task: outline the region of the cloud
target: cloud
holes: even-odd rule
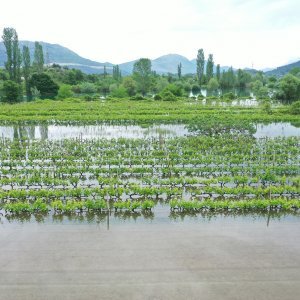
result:
[[[299,37],[300,23],[300,0],[189,0],[154,0],[150,1],[136,0],[84,0],[67,1],[55,0],[49,2],[34,0],[10,0],[1,4],[0,17],[0,31],[4,27],[11,26],[17,29],[20,39],[39,40],[61,44],[88,58],[100,61],[110,61],[117,63],[142,57],[154,58],[167,53],[178,53],[194,59],[199,48],[204,48],[206,53],[214,53],[215,61],[225,65],[232,65],[237,67],[250,66],[253,61],[256,66],[261,68],[283,64],[291,58],[299,56],[300,41]]]

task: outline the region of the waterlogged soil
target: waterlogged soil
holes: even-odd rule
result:
[[[38,139],[61,140],[70,138],[89,139],[94,139],[101,138],[110,139],[127,138],[131,139],[154,138],[170,138],[187,136],[192,134],[184,124],[161,124],[147,127],[143,127],[136,125],[131,125],[127,126],[123,125],[110,125],[66,126],[62,125],[20,126],[0,126],[0,137],[11,139]],[[300,129],[288,123],[272,123],[267,125],[261,124],[256,124],[256,131],[253,137],[260,138],[288,137],[291,136],[300,136]]]
[[[0,267],[1,271],[0,288],[0,300],[15,299],[184,299],[298,299],[300,291],[300,218],[298,214],[292,215],[276,214],[224,215],[173,215],[163,206],[154,208],[153,214],[149,216],[107,213],[91,216],[83,215],[59,216],[51,214],[46,217],[10,218],[1,217],[0,232]]]

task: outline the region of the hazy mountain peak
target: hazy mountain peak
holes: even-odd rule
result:
[[[39,42],[43,46],[45,62],[47,64],[55,63],[72,68],[79,69],[86,73],[104,73],[104,65],[106,67],[107,72],[111,73],[113,64],[108,62],[102,63],[87,59],[82,57],[73,51],[65,47],[58,44],[54,44],[43,42]],[[184,56],[174,53],[163,55],[151,61],[152,63],[152,70],[156,71],[159,74],[166,74],[168,73],[177,74],[177,68],[180,62],[182,66],[182,74],[196,74],[196,59],[190,60]],[[281,76],[285,74],[295,67],[300,66],[300,61],[284,66],[265,73],[269,75]],[[132,73],[134,63],[138,60],[135,60],[118,65],[123,75],[127,75]],[[0,42],[0,67],[3,67],[6,60],[6,54],[3,42]],[[32,59],[33,59],[34,49],[34,42],[30,41],[19,41],[21,50],[24,44],[29,47]],[[227,70],[229,67],[222,66],[220,70]]]

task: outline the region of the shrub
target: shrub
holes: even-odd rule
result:
[[[209,80],[208,86],[207,84],[207,89],[213,91],[218,89],[219,88],[219,84],[217,80],[218,79],[212,78]]]
[[[57,99],[58,97],[58,99],[62,99],[71,98],[73,96],[72,87],[70,85],[64,84],[62,85],[61,85],[58,91]]]
[[[225,93],[223,96],[224,100],[225,99],[233,100],[237,98],[236,97],[234,93],[232,92],[228,92],[230,93]]]
[[[295,102],[290,106],[290,113],[296,115],[300,115],[300,100],[299,100]]]
[[[20,85],[19,85],[13,81],[9,80],[3,82],[3,93],[4,94],[3,98],[4,102],[12,103],[19,102],[21,99],[21,89]]]
[[[195,94],[200,92],[201,91],[201,87],[197,84],[193,84],[192,87],[192,93]]]
[[[44,99],[53,99],[57,96],[59,88],[59,87],[52,79],[49,75],[45,73],[40,73],[42,74],[33,74],[30,81],[30,85],[33,89],[35,87],[40,93],[41,98]]]
[[[163,92],[162,91],[161,96],[163,101],[176,101],[177,99],[177,97],[170,91],[167,90]]]
[[[84,83],[80,84],[80,92],[84,94],[93,94],[97,92],[96,86],[92,83],[86,82],[82,82]]]
[[[122,86],[119,87],[114,89],[113,89],[110,94],[112,97],[119,98],[126,98],[128,95],[126,89]]]
[[[145,98],[141,95],[140,94],[130,97],[130,100],[145,100]]]

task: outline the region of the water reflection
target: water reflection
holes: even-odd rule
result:
[[[146,127],[135,125],[131,125],[127,126],[123,125],[104,125],[73,126],[51,125],[27,126],[23,125],[17,126],[0,126],[0,137],[21,141],[38,139],[43,140],[59,140],[71,138],[86,139],[93,139],[102,138],[109,139],[128,138],[132,139],[153,138],[162,140],[177,137],[183,137],[191,134],[189,126],[182,124],[168,124],[154,125]],[[283,123],[272,123],[270,124],[251,124],[254,129],[254,137],[258,138],[263,137],[277,137],[300,136],[300,129],[299,124]]]
[[[244,218],[255,220],[265,220],[266,227],[270,226],[273,221],[279,221],[283,219],[296,218],[300,218],[300,211],[294,211],[287,212],[279,211],[228,211],[221,212],[213,211],[189,212],[171,211],[168,208],[158,209],[157,213],[152,211],[147,212],[137,211],[118,211],[74,213],[44,213],[32,214],[28,213],[16,214],[0,215],[0,224],[12,223],[23,224],[27,223],[50,224],[102,224],[108,231],[111,225],[112,226],[120,224],[142,223],[146,223],[153,222],[157,223],[182,222],[208,222],[219,219],[228,219],[240,221]]]
[[[220,97],[225,96],[229,94],[233,94],[235,97],[240,98],[249,98],[249,99],[254,97],[253,92],[250,90],[252,89],[238,88],[235,88],[231,89],[223,89],[213,90],[213,91],[205,89],[201,89],[201,91],[197,92],[195,92],[191,91],[189,97],[198,97],[198,96],[206,98],[207,97]]]
[[[204,220],[209,221],[219,218],[233,218],[250,217],[254,220],[262,218],[266,220],[266,227],[270,226],[270,223],[275,220],[279,221],[283,218],[289,217],[291,216],[300,217],[300,211],[292,211],[288,212],[280,211],[257,211],[253,212],[245,211],[235,211],[237,210],[220,212],[208,210],[207,211],[195,212],[187,212],[171,211],[168,218],[172,221],[178,221],[182,222],[186,221],[191,218],[195,220],[200,218]]]
[[[0,137],[17,140],[23,140],[27,139],[31,140],[36,139],[47,140],[60,140],[69,138],[90,139],[98,138],[113,139],[123,138],[140,139],[147,137],[154,138],[163,138],[182,137],[188,134],[188,131],[183,124],[168,124],[154,125],[146,127],[135,125],[109,125],[104,124],[100,125],[86,125],[75,126],[61,125],[19,126],[0,126]]]

